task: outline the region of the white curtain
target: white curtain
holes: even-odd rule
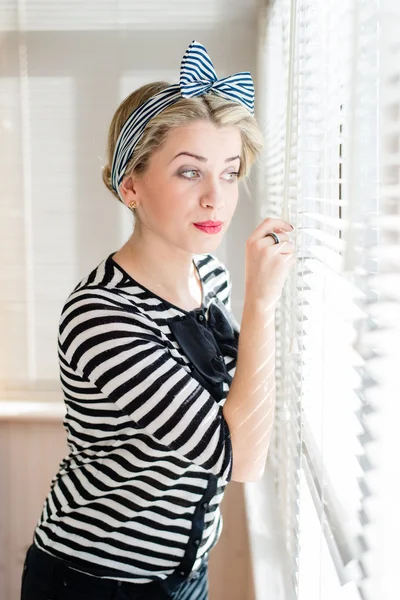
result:
[[[269,456],[269,468],[273,469],[294,599],[308,600],[395,600],[400,588],[396,575],[397,545],[400,533],[398,443],[400,339],[400,11],[393,1],[361,0],[272,0],[263,6],[263,33],[259,55],[262,84],[258,105],[266,142],[260,188],[263,201],[261,216],[280,216],[296,226],[297,265],[287,281],[276,315],[277,336],[276,355],[277,393],[276,421]]]

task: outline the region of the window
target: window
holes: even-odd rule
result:
[[[397,591],[385,587],[395,571],[396,537],[388,525],[388,514],[399,528],[400,518],[394,515],[394,474],[399,471],[392,457],[399,446],[393,431],[398,413],[394,375],[399,362],[400,292],[399,217],[400,201],[400,91],[399,44],[395,42],[400,20],[400,10],[378,0],[296,0],[270,0],[264,10],[265,27],[260,54],[262,83],[257,105],[266,140],[261,177],[261,217],[280,216],[295,225],[296,267],[289,276],[276,314],[276,420],[268,460],[274,475],[295,599],[310,600],[394,598]]]

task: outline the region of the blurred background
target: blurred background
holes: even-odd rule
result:
[[[278,216],[294,224],[297,264],[285,285],[276,315],[276,418],[266,472],[260,482],[229,485],[221,508],[225,529],[210,556],[210,600],[391,600],[398,597],[397,544],[400,534],[398,469],[400,282],[400,9],[393,0],[84,0],[0,0],[0,14],[0,600],[17,600],[24,557],[52,477],[67,451],[57,359],[57,328],[62,305],[78,281],[110,253],[120,248],[132,232],[131,214],[105,189],[101,178],[108,126],[118,104],[135,88],[156,79],[178,83],[181,57],[193,38],[207,47],[219,78],[244,70],[252,72],[256,93],[256,115],[265,136],[265,148],[241,194],[236,214],[217,254],[232,274],[232,310],[239,323],[243,306],[245,241],[266,216]]]

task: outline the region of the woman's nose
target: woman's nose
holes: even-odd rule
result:
[[[223,200],[223,194],[222,185],[218,182],[213,181],[215,180],[208,180],[205,184],[202,194],[202,201],[206,203],[210,203],[214,206],[221,204]]]

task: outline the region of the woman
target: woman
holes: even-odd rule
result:
[[[273,416],[273,312],[294,253],[286,232],[292,227],[280,219],[265,219],[246,244],[246,296],[240,331],[230,309],[230,274],[214,253],[232,219],[238,199],[238,180],[246,177],[263,143],[253,114],[254,90],[248,71],[218,80],[205,47],[193,40],[182,59],[179,86],[161,82],[145,85],[125,99],[118,108],[110,125],[108,149],[110,164],[102,171],[105,184],[135,214],[135,229],[123,248],[107,257],[73,289],[62,310],[59,331],[60,376],[67,410],[65,421],[70,451],[54,477],[24,563],[21,600],[75,599],[208,599],[208,556],[223,531],[219,507],[228,481],[255,481],[264,468]]]

